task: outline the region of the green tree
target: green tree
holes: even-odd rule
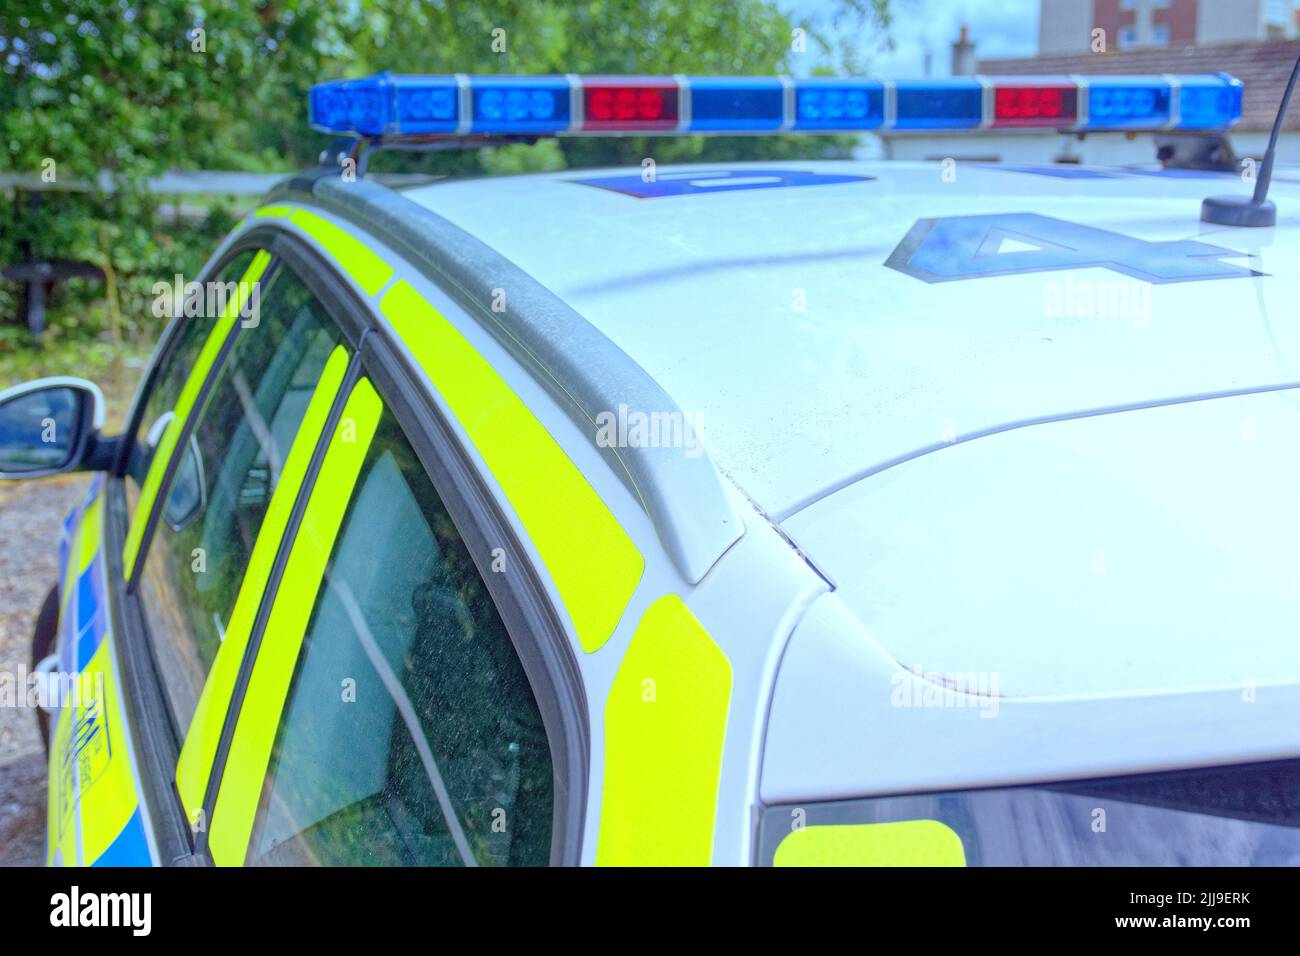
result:
[[[26,190],[12,190],[0,210],[0,262],[56,256],[97,262],[111,278],[108,288],[72,285],[55,314],[58,325],[94,331],[121,321],[128,334],[149,320],[145,300],[155,278],[179,272],[192,276],[233,217],[217,202],[208,221],[193,229],[158,221],[157,198],[143,189],[148,177],[173,169],[292,170],[314,162],[329,138],[308,128],[304,95],[314,81],[379,72],[764,74],[858,67],[859,46],[829,38],[888,31],[889,0],[834,0],[827,22],[797,24],[772,0],[484,0],[474,3],[415,0],[42,0],[11,2],[0,13],[0,171],[36,176],[51,167],[62,184],[81,181],[89,191],[45,193],[37,205]],[[845,138],[680,138],[555,139],[521,146],[427,156],[385,155],[377,168],[417,168],[459,174],[503,173],[577,165],[636,163],[648,155],[660,162],[822,155],[848,148]],[[15,289],[0,287],[0,315],[16,315]],[[794,28],[807,30],[808,52],[794,51]]]
[[[333,8],[294,2],[278,4],[151,2],[75,0],[43,0],[0,11],[0,123],[0,170],[55,178],[55,185],[85,184],[89,191],[28,193],[18,189],[0,212],[0,261],[57,257],[96,262],[109,276],[105,287],[74,287],[64,301],[62,322],[94,329],[123,320],[129,331],[149,313],[142,306],[155,277],[197,269],[214,240],[234,222],[220,206],[199,229],[167,228],[156,217],[158,198],[143,189],[148,177],[174,168],[274,169],[276,154],[250,152],[233,135],[263,103],[281,104],[281,124],[293,130],[299,123],[283,94],[326,66],[330,52],[315,39],[328,36]],[[17,312],[13,288],[0,295],[0,313]]]

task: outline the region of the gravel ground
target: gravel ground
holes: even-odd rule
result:
[[[47,811],[46,764],[42,753],[36,752],[0,765],[0,867],[29,866],[43,866],[45,859],[45,840]]]
[[[31,636],[36,615],[51,585],[56,582],[60,526],[67,513],[86,494],[87,476],[66,476],[0,485],[0,670],[17,676],[20,667],[29,667]],[[46,796],[45,758],[34,714],[25,707],[0,707],[0,865],[40,865],[43,861]]]

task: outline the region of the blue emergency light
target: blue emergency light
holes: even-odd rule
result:
[[[788,132],[827,133],[890,130],[931,131],[990,128],[1031,128],[1070,131],[1119,130],[1226,130],[1241,118],[1242,83],[1230,75],[967,77],[939,80],[883,81],[860,78],[581,76],[418,76],[383,73],[363,79],[327,82],[312,87],[309,99],[311,125],[322,131],[371,137],[604,135],[611,134],[768,134]]]

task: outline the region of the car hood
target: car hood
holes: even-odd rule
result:
[[[1300,391],[1289,388],[1027,425],[952,444],[878,472],[818,501],[782,525],[831,581],[838,597],[895,664],[943,684],[1011,699],[1156,694],[1300,682]]]

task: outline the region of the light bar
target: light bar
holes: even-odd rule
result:
[[[1179,118],[1178,129],[1222,129],[1240,120],[1242,108],[1242,82],[1223,74],[1218,76],[1190,75],[1174,77],[1180,84],[1178,114]]]
[[[1082,119],[1081,128],[1146,128],[1167,126],[1171,121],[1173,105],[1173,85],[1161,78],[1141,77],[1097,77],[1089,79],[1086,112]],[[1183,86],[1181,99],[1185,102],[1188,94]]]
[[[893,128],[931,130],[974,128],[982,125],[984,114],[984,84],[974,79],[956,79],[944,81],[900,81],[895,84],[895,104]]]
[[[863,78],[711,77],[669,76],[414,76],[383,73],[368,78],[313,85],[308,99],[312,126],[322,131],[368,137],[610,135],[826,133],[890,130],[930,131],[987,128],[1079,130],[1225,130],[1240,119],[1242,83],[1229,75],[963,77],[943,80],[882,81]]]
[[[581,132],[672,132],[677,130],[680,120],[680,93],[678,80],[671,77],[589,77],[581,80],[582,113]]]
[[[522,132],[544,134],[564,132],[569,128],[571,120],[571,95],[568,79],[561,77],[477,77],[470,86],[470,114],[474,119],[474,132],[495,134]]]
[[[885,87],[883,83],[870,80],[843,78],[815,78],[794,81],[794,130],[811,132],[829,132],[880,129],[885,122]]]
[[[762,133],[780,131],[785,118],[786,84],[779,78],[738,77],[732,78],[680,78],[685,85],[685,97],[689,105],[690,130],[699,133]]]
[[[1078,125],[1078,106],[1080,83],[1070,78],[1054,77],[1007,77],[987,81],[992,90],[993,106],[992,126],[996,128],[1048,128],[1071,129]]]

